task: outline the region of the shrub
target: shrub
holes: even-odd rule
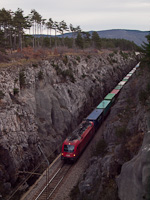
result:
[[[110,53],[109,56],[112,57],[114,56],[114,53]]]
[[[120,138],[124,137],[126,132],[126,126],[120,126],[122,127],[117,127],[116,130],[116,136]]]
[[[16,95],[19,93],[19,89],[18,88],[14,88],[13,90],[13,94]]]
[[[21,71],[19,74],[19,80],[21,89],[22,88],[25,86],[25,75],[24,71]]]
[[[67,69],[67,70],[62,71],[62,75],[64,78],[69,77],[72,82],[76,81],[75,80],[74,75],[73,77],[73,73],[71,69]]]
[[[73,187],[73,188],[70,193],[70,196],[72,200],[76,200],[79,193],[80,193],[79,186],[78,188],[79,183],[77,183],[77,185]]]
[[[77,55],[76,59],[79,63],[80,61],[80,57],[78,56]]]
[[[144,106],[149,95],[147,91],[142,89],[139,93],[139,100]]]
[[[41,80],[43,79],[43,72],[40,70],[38,73],[38,79]]]
[[[63,58],[63,62],[66,66],[68,62],[68,58],[66,54]]]
[[[69,62],[68,66],[71,67],[71,63]]]
[[[103,185],[103,191],[101,193],[101,199],[106,200],[110,200],[108,199],[115,200],[120,200],[118,198],[117,189],[117,185],[115,181],[116,180],[111,179],[107,181],[107,185],[106,183],[104,187]]]
[[[86,76],[83,72],[82,77],[83,78],[87,77]]]
[[[106,152],[107,144],[104,139],[103,139],[99,140],[99,141],[96,145],[95,150],[94,148],[93,155],[95,156],[99,156],[99,155],[103,156],[107,151]]]
[[[36,63],[32,63],[32,66],[36,68],[38,67],[38,64]]]
[[[1,91],[3,90],[0,90],[0,100],[4,98],[5,94]]]
[[[91,55],[87,55],[87,58],[90,59],[91,57]]]
[[[128,54],[124,52],[120,51],[120,55],[122,56],[124,60],[128,58]]]

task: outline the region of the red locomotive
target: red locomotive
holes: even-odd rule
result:
[[[62,146],[62,152],[61,159],[64,160],[76,161],[76,160],[82,152],[94,134],[95,132],[94,123],[90,121],[83,121],[79,126],[72,134],[72,135],[65,140]]]

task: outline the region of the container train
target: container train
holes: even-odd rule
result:
[[[115,102],[116,99],[124,85],[128,82],[136,70],[139,66],[139,62],[118,84],[112,91],[105,96],[104,100],[102,100],[99,104],[86,118],[72,133],[63,143],[62,146],[61,159],[67,161],[71,161],[75,162],[81,154],[96,132],[109,113],[111,108]]]

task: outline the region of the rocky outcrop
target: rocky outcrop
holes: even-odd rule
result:
[[[150,152],[150,127],[149,125],[149,130],[145,135],[142,146],[138,154],[131,160],[123,165],[122,168],[121,173],[117,180],[117,182],[119,190],[119,196],[121,200],[130,200],[134,199],[138,200],[145,199],[150,199]],[[148,114],[148,122],[149,120],[150,114],[149,116]]]
[[[130,80],[123,88],[115,104],[111,109],[111,111],[104,123],[103,132],[103,136],[104,140],[107,144],[107,152],[104,156],[100,154],[90,159],[89,168],[85,172],[78,185],[79,193],[74,199],[91,199],[98,200],[96,199],[129,200],[133,200],[150,199],[150,194],[149,190],[150,184],[150,171],[149,173],[150,166],[149,153],[150,133],[149,106],[150,99],[149,98],[149,70],[145,69],[143,65],[136,72]]]
[[[0,68],[0,179],[3,186],[6,185],[7,187],[3,187],[4,190],[9,187],[11,188],[16,182],[19,182],[19,170],[32,170],[42,159],[41,154],[38,150],[38,145],[40,145],[47,157],[55,153],[60,151],[62,142],[71,130],[75,128],[82,118],[86,116],[93,108],[121,79],[135,64],[137,61],[135,56],[130,54],[126,54],[126,58],[121,54],[104,53],[100,55],[66,56],[58,57],[24,66],[20,65],[16,66],[13,65],[5,68]]]
[[[139,200],[146,199],[150,199],[150,189],[149,191],[150,183],[150,131],[148,131],[145,135],[142,147],[137,156],[136,156],[130,161],[124,164],[122,168],[121,173],[117,181],[118,182],[119,190],[119,196],[121,200],[130,200],[134,199]]]

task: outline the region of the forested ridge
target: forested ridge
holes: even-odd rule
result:
[[[63,20],[60,22],[55,21],[51,18],[45,20],[37,11],[33,9],[27,16],[24,15],[24,11],[19,8],[14,12],[10,10],[7,10],[3,7],[0,11],[0,51],[6,53],[6,48],[11,53],[16,50],[21,52],[25,48],[30,47],[34,49],[41,48],[46,48],[50,49],[55,48],[56,52],[56,48],[60,47],[72,49],[86,49],[90,48],[94,49],[109,48],[117,48],[120,50],[135,50],[139,47],[132,42],[122,39],[105,39],[100,38],[97,32],[95,31],[91,34],[82,30],[79,25],[75,27],[70,23],[69,25]],[[70,32],[72,36],[71,38],[64,36],[64,33],[68,33],[66,32]],[[43,35],[46,31],[47,35]],[[59,38],[58,36],[59,33]]]

